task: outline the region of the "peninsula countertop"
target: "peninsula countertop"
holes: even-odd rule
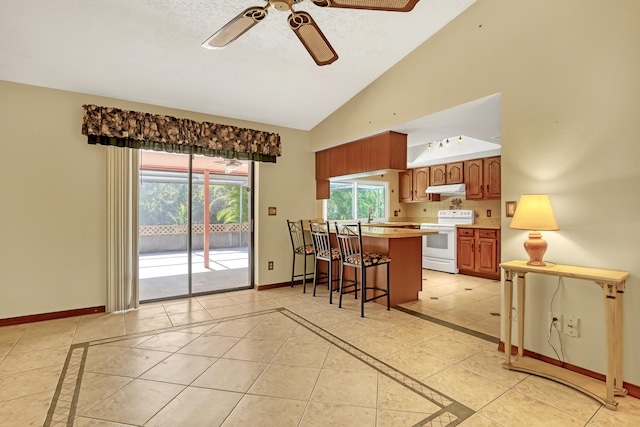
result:
[[[363,222],[361,227],[393,227],[402,228],[404,227],[409,228],[413,227],[419,229],[422,223],[414,222],[374,222],[368,223]]]
[[[400,228],[385,226],[387,227],[368,225],[362,224],[362,237],[385,238],[401,238],[420,237],[433,234],[438,234],[438,231],[432,230],[424,230],[412,228]]]

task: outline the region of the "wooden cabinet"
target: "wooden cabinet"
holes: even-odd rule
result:
[[[316,199],[325,199],[329,197],[329,178],[334,177],[371,173],[388,170],[402,170],[406,169],[407,149],[407,134],[389,131],[383,133],[334,147],[329,149],[316,152]]]
[[[419,202],[440,201],[440,195],[436,194],[427,194],[426,189],[430,184],[430,167],[423,167],[399,172],[399,202],[403,203],[412,202]]]
[[[457,233],[457,264],[460,273],[475,276],[498,280],[500,279],[499,265],[500,245],[499,247],[500,235],[500,231],[496,229],[488,229],[458,228]]]
[[[485,193],[485,199],[501,199],[501,157],[484,158],[484,171]]]
[[[450,184],[460,184],[464,182],[463,166],[465,162],[457,162],[445,164],[430,166],[430,185],[434,186]]]
[[[446,164],[442,164],[438,165],[431,166],[430,171],[430,180],[433,186],[441,185],[446,185]]]
[[[457,266],[460,271],[464,270],[471,271],[475,270],[475,231],[472,229],[460,229],[456,230],[458,234],[457,239]]]
[[[328,179],[330,176],[329,168],[330,164],[329,157],[329,151],[325,150],[316,153],[316,199],[328,199],[330,196],[330,184]]]
[[[399,202],[403,203],[413,201],[413,170],[406,170],[399,172]]]
[[[464,162],[457,162],[453,163],[448,163],[440,165],[431,166],[431,185],[461,184],[464,182]]]
[[[464,168],[464,162],[457,162],[451,163],[446,164],[447,184],[460,184],[464,183],[464,172],[463,174]]]
[[[498,156],[489,158],[469,160],[464,162],[464,180],[466,188],[466,200],[492,199],[501,199],[501,171],[501,157]]]
[[[434,195],[426,193],[426,189],[430,184],[430,168],[428,167],[419,168],[413,169],[413,181],[412,179],[414,194],[413,201],[418,202],[426,202],[434,200]],[[439,201],[439,194],[438,199]]]

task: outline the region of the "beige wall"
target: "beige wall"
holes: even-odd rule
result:
[[[274,164],[257,165],[256,212],[256,284],[269,284],[290,280],[291,251],[285,219],[315,216],[314,154],[309,151],[309,133],[300,131],[113,99],[41,88],[0,81],[0,182],[1,192],[0,223],[3,227],[0,239],[0,319],[105,305],[106,264],[105,259],[106,160],[104,147],[88,145],[81,131],[83,111],[82,105],[88,103],[242,126],[280,133],[283,145],[283,156]],[[278,216],[267,216],[267,206],[278,207]],[[274,260],[275,269],[267,272],[267,260]]]
[[[640,51],[636,42],[640,39],[640,2],[633,0],[602,1],[598,0],[542,0],[538,1],[480,0],[392,69],[356,96],[312,131],[312,149],[317,150],[457,105],[495,93],[501,93],[502,179],[502,200],[517,200],[522,193],[549,193],[561,231],[543,233],[550,246],[545,259],[560,263],[631,271],[625,302],[625,381],[640,385],[640,368],[635,362],[640,356],[640,341],[636,338],[640,324],[639,253],[634,241],[640,234],[640,193],[637,186],[640,181],[640,144],[637,139],[640,134]],[[554,312],[577,315],[581,320],[582,337],[578,338],[563,337],[565,361],[598,372],[605,372],[603,292],[594,283],[564,280],[553,304]],[[547,315],[558,280],[530,276],[528,294],[526,348],[553,357],[553,351],[547,344]],[[502,260],[526,258],[522,245],[527,232],[509,229],[509,219],[502,216]]]

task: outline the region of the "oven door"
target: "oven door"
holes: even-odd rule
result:
[[[458,273],[456,254],[456,240],[455,227],[444,230],[443,229],[433,230],[439,233],[423,236],[422,254],[423,262],[423,268],[452,273]]]
[[[423,256],[451,259],[455,258],[455,229],[453,230],[438,230],[438,234],[423,236]]]

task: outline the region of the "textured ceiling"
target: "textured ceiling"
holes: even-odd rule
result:
[[[294,8],[311,14],[339,55],[338,62],[318,68],[286,23],[287,14],[271,8],[266,19],[223,50],[206,50],[200,44],[245,8],[265,5],[263,0],[0,0],[0,79],[40,86],[122,99],[306,130],[312,128],[472,4],[476,0],[421,0],[412,12],[404,13],[321,8],[305,0]]]

